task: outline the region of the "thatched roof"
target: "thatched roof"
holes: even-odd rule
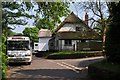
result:
[[[40,29],[38,35],[38,37],[51,37],[52,35],[51,31],[47,29]]]
[[[77,16],[72,12],[66,19],[65,17],[65,20],[59,25],[55,31],[56,32],[66,23],[79,23],[77,24],[81,23],[87,26],[84,21],[83,21]]]
[[[102,38],[97,34],[94,32],[92,32],[88,31],[87,33],[79,32],[61,32],[57,33],[58,38],[61,39],[65,39],[78,40],[83,39],[91,40],[95,39],[93,40],[98,40]]]

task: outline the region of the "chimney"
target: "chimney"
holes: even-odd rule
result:
[[[86,11],[85,18],[85,23],[88,27],[88,15]]]

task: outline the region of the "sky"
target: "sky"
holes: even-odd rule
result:
[[[69,10],[71,11],[69,12],[74,12],[74,14],[76,14],[80,19],[84,20],[84,16],[86,12],[84,11],[78,10],[80,11],[76,10],[76,8],[77,6],[73,4],[70,4]],[[27,27],[35,27],[32,25],[33,21],[34,20],[30,19],[28,20],[28,24],[24,26],[17,27],[12,31],[18,33],[22,33],[23,30]],[[33,11],[30,12],[33,13]],[[63,18],[62,21],[64,20]]]

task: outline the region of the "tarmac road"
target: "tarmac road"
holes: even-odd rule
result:
[[[22,80],[50,80],[90,80],[90,79],[87,74],[88,66],[88,65],[97,61],[100,61],[104,59],[104,57],[95,57],[91,58],[75,59],[65,59],[57,60],[45,59],[33,56],[33,60],[31,65],[21,64],[13,64],[8,67],[7,74],[7,79],[11,80],[15,79],[16,80],[21,80],[22,77]]]

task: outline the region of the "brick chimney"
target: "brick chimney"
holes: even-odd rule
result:
[[[88,27],[88,15],[86,11],[85,18],[85,23]]]

